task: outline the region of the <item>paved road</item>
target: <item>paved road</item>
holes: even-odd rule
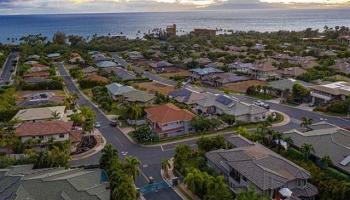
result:
[[[138,157],[142,161],[141,167],[143,175],[139,177],[136,182],[137,187],[147,184],[146,177],[152,176],[157,181],[161,181],[160,170],[160,164],[162,159],[171,157],[174,153],[175,144],[169,145],[164,145],[161,147],[156,147],[146,148],[136,144],[131,143],[121,132],[120,130],[109,126],[109,120],[102,114],[100,110],[94,107],[79,91],[74,84],[73,81],[64,68],[63,64],[58,64],[58,68],[61,75],[63,77],[69,92],[78,94],[79,98],[78,103],[80,105],[86,105],[94,109],[97,115],[97,119],[101,124],[100,130],[108,142],[118,149],[122,158],[126,155],[130,155]],[[269,103],[272,109],[286,113],[291,117],[291,122],[285,126],[276,128],[278,131],[284,131],[293,128],[299,127],[300,119],[303,117],[307,117],[312,118],[315,122],[320,121],[321,118],[326,119],[331,123],[341,126],[350,126],[350,121],[348,120],[336,117],[326,117],[320,114],[291,107],[281,104]],[[182,199],[172,190],[163,190],[156,194],[150,194],[146,195],[147,199]],[[81,160],[72,162],[72,164],[77,166],[82,165],[97,164],[100,156],[100,154],[96,154],[88,158]],[[172,85],[172,82],[161,78],[156,75],[147,72],[143,75],[158,82]],[[242,101],[251,102],[257,100],[253,98],[239,95],[233,95]],[[180,142],[176,144],[182,143],[194,146],[196,140],[190,140],[192,141]],[[210,89],[200,88],[209,92],[216,93],[223,93],[215,89]],[[191,87],[193,86],[189,85],[187,86]]]
[[[15,69],[14,68],[13,64],[12,64],[14,60],[16,60],[18,58],[19,54],[18,52],[11,52],[8,56],[6,63],[4,63],[1,73],[0,78],[0,85],[8,85],[10,83],[12,74]]]
[[[284,131],[299,127],[302,118],[305,117],[312,118],[313,122],[326,121],[333,124],[343,127],[350,128],[350,120],[345,118],[328,116],[317,113],[316,112],[308,111],[297,108],[282,104],[273,103],[269,103],[271,109],[286,113],[291,119],[290,123],[282,127],[276,127],[275,129],[279,131]],[[165,79],[158,76],[149,72],[144,72],[143,76],[155,81],[165,84],[172,85],[176,85],[175,81]],[[192,88],[196,88],[203,91],[216,94],[224,94],[223,92],[214,88],[197,87],[190,84],[188,84],[184,87]],[[240,100],[248,103],[252,103],[258,99],[242,95],[230,94]]]
[[[167,158],[171,157],[174,153],[174,151],[164,151],[159,147],[146,148],[139,146],[141,145],[131,143],[121,132],[118,128],[114,128],[109,125],[109,119],[102,114],[100,110],[94,107],[92,103],[85,98],[74,84],[73,81],[64,68],[63,64],[58,63],[58,69],[60,74],[64,80],[68,90],[72,93],[76,93],[79,97],[78,104],[81,105],[85,105],[91,107],[95,111],[97,115],[97,119],[101,124],[101,128],[99,129],[108,142],[118,149],[119,153],[122,158],[126,156],[126,155],[138,157],[142,163],[141,165],[142,175],[136,179],[136,184],[139,188],[147,183],[146,178],[152,176],[156,182],[162,181],[160,174],[160,166],[161,160]],[[75,166],[97,164],[101,154],[99,153],[88,158],[81,160],[71,162],[71,166]],[[164,191],[159,191],[159,195],[161,195],[163,200],[175,200],[182,199],[172,190],[168,190]],[[148,194],[146,199],[159,199],[157,195],[153,194]]]

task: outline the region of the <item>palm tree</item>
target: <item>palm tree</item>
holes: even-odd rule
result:
[[[197,178],[195,170],[196,170],[198,169],[193,169],[193,171],[188,173],[185,178],[184,181],[184,182],[188,188],[189,189],[193,192],[197,191],[198,187],[197,189]]]
[[[132,177],[135,182],[136,178],[136,177],[140,175],[140,170],[139,166],[141,163],[136,157],[130,156],[126,156],[128,157],[125,157],[124,169],[127,174]]]
[[[133,200],[137,199],[137,193],[136,188],[133,182],[132,178],[125,174],[121,174],[118,180],[118,183],[112,189],[112,194],[111,199],[114,200]]]
[[[232,194],[228,186],[225,181],[223,176],[218,176],[216,177],[209,177],[207,181],[207,194],[205,197],[205,199],[210,200],[214,200],[218,199],[223,200],[229,200],[233,199],[232,196]]]
[[[54,111],[50,114],[52,115],[52,119],[56,119],[54,120],[59,119],[60,119],[60,113],[56,111]]]
[[[143,114],[143,108],[137,104],[132,104],[127,106],[127,114],[129,119],[136,120],[141,118]]]
[[[266,200],[270,199],[266,197],[259,194],[255,191],[253,187],[249,186],[247,191],[243,192],[243,191],[238,193],[236,199],[239,200]]]
[[[103,149],[102,151],[102,155],[99,162],[100,166],[100,168],[106,170],[108,174],[109,173],[112,167],[113,162],[119,159],[118,152],[118,150],[114,148],[113,147],[111,144],[107,144]]]
[[[315,152],[314,148],[313,148],[312,144],[306,144],[306,143],[302,145],[300,151],[301,149],[301,151],[304,155],[305,159],[308,160],[311,152]]]
[[[168,159],[164,159],[163,161],[162,159],[161,166],[162,170],[163,169],[165,176],[167,179],[169,176],[168,171],[171,166],[171,165]]]
[[[309,125],[311,125],[313,121],[311,118],[304,117],[303,116],[302,121],[300,125],[300,127],[307,129]]]

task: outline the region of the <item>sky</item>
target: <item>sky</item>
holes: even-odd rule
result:
[[[350,7],[350,0],[0,0],[0,15],[23,14],[32,14],[81,13],[133,12],[156,12],[179,11],[184,11],[200,9],[209,9],[213,8],[218,9],[227,7],[234,8],[259,8],[273,7],[302,8],[324,7],[326,8],[343,7],[345,6]]]

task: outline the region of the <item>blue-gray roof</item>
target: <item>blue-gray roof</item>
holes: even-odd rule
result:
[[[198,68],[190,70],[191,71],[200,75],[204,75],[214,73],[220,73],[224,71],[214,68],[210,67],[208,68]]]
[[[130,86],[125,86],[117,83],[113,83],[106,86],[107,90],[108,88],[109,93],[113,95],[114,96],[122,95],[129,92],[137,90],[135,89],[134,88]]]
[[[117,63],[110,61],[101,61],[97,63],[96,62],[96,66],[100,68],[115,67],[119,66],[117,64]]]

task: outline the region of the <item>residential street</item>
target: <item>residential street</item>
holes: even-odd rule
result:
[[[8,56],[6,63],[5,62],[2,69],[0,69],[1,76],[0,74],[0,85],[5,85],[9,84],[11,80],[11,76],[14,70],[15,70],[12,64],[14,60],[16,60],[19,55],[19,53],[17,52],[11,52]]]
[[[118,128],[111,127],[109,124],[109,119],[102,114],[100,110],[94,107],[93,104],[82,95],[74,84],[73,81],[64,68],[63,64],[58,64],[58,68],[59,72],[64,79],[66,85],[69,92],[78,94],[79,98],[78,103],[80,105],[85,105],[93,108],[96,113],[97,117],[97,121],[101,123],[100,131],[106,139],[108,143],[111,143],[114,147],[118,149],[120,156],[123,157],[126,155],[138,157],[142,163],[141,165],[142,175],[137,179],[136,184],[139,187],[148,184],[145,177],[153,177],[157,183],[162,180],[160,173],[160,164],[162,159],[168,158],[173,155],[173,151],[169,151],[163,152],[160,147],[144,148],[139,145],[131,143],[121,132]],[[181,199],[174,191],[169,189],[169,190],[160,191],[157,195],[151,195],[153,194],[146,195],[147,199],[159,199],[160,194],[164,200],[168,199],[171,200]],[[100,152],[88,158],[81,160],[71,162],[71,166],[90,165],[97,164],[99,160]]]
[[[80,92],[73,82],[72,78],[69,76],[62,63],[57,63],[59,72],[64,79],[66,85],[69,92],[78,94],[79,97],[78,104],[88,106],[94,109],[97,115],[97,119],[101,124],[100,131],[106,139],[108,143],[110,143],[119,151],[121,158],[127,155],[138,157],[142,162],[141,166],[142,174],[136,181],[137,186],[140,187],[147,184],[147,178],[151,176],[155,179],[155,182],[163,181],[160,175],[160,164],[163,159],[171,157],[174,153],[175,145],[181,143],[185,143],[193,146],[195,144],[196,140],[181,142],[170,145],[164,145],[160,147],[143,147],[137,144],[135,144],[129,141],[118,128],[114,128],[109,125],[109,119],[87,99]],[[325,119],[329,122],[341,126],[350,126],[350,121],[336,117],[326,117],[317,113],[306,111],[280,104],[270,103],[271,109],[286,113],[291,117],[291,122],[285,126],[274,128],[280,131],[284,131],[292,128],[299,127],[299,122],[302,117],[307,117],[312,118],[316,122],[320,121],[321,118]],[[171,200],[181,199],[173,190],[170,189],[166,190],[162,190],[155,194],[150,194],[146,195],[146,199],[173,199]],[[71,162],[71,165],[76,166],[97,164],[100,156],[100,152],[88,158],[81,160]],[[147,77],[153,80],[160,82],[165,81],[154,74],[147,73]],[[235,95],[238,99],[250,102],[256,100],[249,97],[239,95]],[[212,88],[207,90],[211,92],[216,92]]]

